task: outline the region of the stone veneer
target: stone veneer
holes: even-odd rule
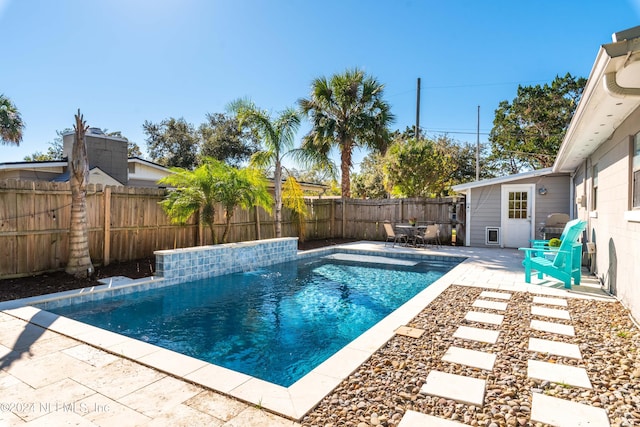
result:
[[[165,250],[155,251],[156,261],[156,275],[168,282],[177,283],[203,279],[221,275],[244,271],[249,271],[261,267],[294,260],[297,256],[297,246],[298,238],[276,238],[262,240],[207,246],[194,247],[171,250]]]

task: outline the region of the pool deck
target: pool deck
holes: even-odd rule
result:
[[[531,292],[537,295],[570,298],[604,298],[604,293],[596,286],[579,286],[568,292],[557,281],[532,279],[534,284],[525,284],[521,252],[516,250],[455,247],[420,249],[386,246],[380,242],[357,242],[343,246],[380,253],[416,253],[468,257],[465,261],[289,388],[281,387],[182,355],[30,307],[9,308],[0,306],[0,336],[0,425],[59,425],[64,424],[84,426],[139,425],[283,426],[299,425],[293,420],[299,419],[393,336],[397,328],[407,324],[451,284],[507,291]]]

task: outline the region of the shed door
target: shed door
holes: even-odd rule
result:
[[[534,208],[534,184],[522,184],[518,185],[502,185],[502,200],[501,204],[502,216],[502,231],[503,229],[502,243],[503,247],[514,248],[530,246],[530,240],[533,239],[533,224],[535,224],[533,216]]]

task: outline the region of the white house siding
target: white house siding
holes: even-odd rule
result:
[[[470,246],[487,246],[485,243],[485,229],[487,226],[496,227],[500,227],[501,217],[501,213],[500,209],[501,201],[501,185],[497,184],[471,189],[470,208],[467,212],[467,216],[471,227],[465,231],[470,234]]]
[[[157,181],[162,178],[169,175],[169,170],[161,170],[158,168],[139,162],[134,163],[130,161],[133,165],[134,172],[131,172],[131,166],[128,176],[129,186],[144,187],[158,187]]]
[[[470,221],[470,228],[466,229],[470,236],[470,246],[481,246],[488,247],[497,245],[486,245],[485,232],[487,226],[494,227],[501,227],[501,186],[517,184],[536,184],[535,191],[535,212],[533,220],[536,231],[536,237],[542,237],[537,235],[540,224],[545,221],[547,216],[552,213],[569,213],[570,205],[569,195],[570,189],[570,179],[567,174],[560,175],[549,175],[511,181],[500,184],[489,185],[471,189],[470,208],[467,212],[467,217]],[[543,186],[547,189],[547,195],[539,195],[537,190]]]
[[[577,195],[586,191],[587,197],[586,207],[577,206],[578,217],[588,221],[588,238],[596,244],[594,268],[596,274],[621,300],[634,314],[635,318],[640,318],[640,222],[633,222],[625,219],[625,212],[629,210],[631,178],[630,153],[630,136],[640,131],[640,108],[627,118],[608,141],[598,148],[578,171],[577,179],[574,179]],[[592,211],[593,165],[598,165],[598,178],[597,209]],[[587,180],[582,179],[586,168]]]

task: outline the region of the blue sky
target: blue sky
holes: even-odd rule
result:
[[[359,66],[386,86],[385,96],[397,118],[393,130],[415,124],[416,78],[422,78],[420,126],[431,135],[447,133],[456,140],[476,143],[477,105],[481,107],[481,141],[486,142],[499,101],[514,99],[518,84],[529,85],[550,82],[558,73],[588,77],[600,45],[611,41],[611,33],[640,24],[640,0],[439,1],[423,0],[368,1],[340,0],[305,1],[301,0],[0,0],[0,39],[2,43],[0,70],[0,92],[13,99],[27,125],[20,147],[2,146],[0,162],[19,161],[36,151],[45,151],[58,130],[73,126],[73,114],[80,108],[89,125],[119,131],[146,150],[143,121],[158,122],[167,117],[182,117],[197,126],[205,120],[206,113],[224,112],[227,104],[238,97],[247,97],[274,114],[309,94],[311,80]],[[305,123],[297,136],[300,140],[309,127]]]

